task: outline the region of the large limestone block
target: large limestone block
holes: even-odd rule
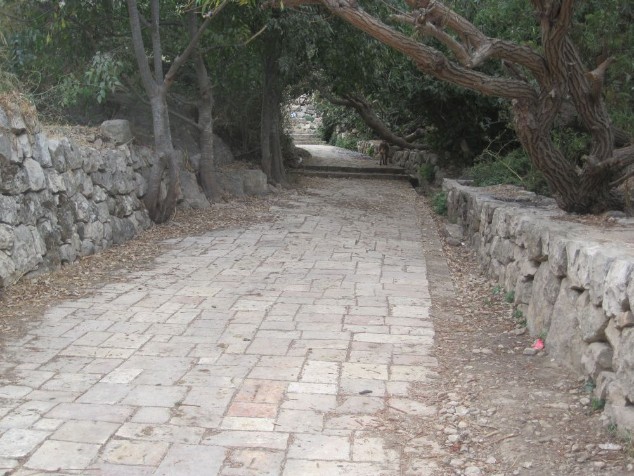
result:
[[[185,170],[181,170],[180,173],[181,188],[183,199],[180,205],[187,208],[198,209],[210,207],[210,203],[198,184],[196,177],[193,173]]]
[[[246,195],[263,195],[269,192],[266,175],[260,170],[255,169],[253,170],[246,170],[242,171],[243,188]]]
[[[4,224],[0,224],[0,250],[8,250],[12,248],[14,243],[15,235],[12,227],[8,225]]]
[[[15,265],[13,261],[4,251],[0,251],[0,287],[6,287],[13,283],[19,277],[16,273],[16,269]]]
[[[133,139],[129,121],[121,119],[115,119],[102,122],[100,127],[100,131],[105,138],[112,141],[117,145],[125,144],[131,142]]]
[[[616,350],[616,358],[615,360],[617,377],[625,393],[625,395],[630,402],[634,402],[634,328],[625,328],[621,333],[621,337],[620,344]]]
[[[579,297],[575,304],[577,315],[577,319],[583,340],[588,343],[606,340],[605,331],[609,321],[601,306],[595,306],[590,297],[589,291],[584,291]]]
[[[615,259],[612,263],[605,279],[603,299],[602,305],[604,310],[609,317],[613,317],[621,312],[628,310],[630,304],[630,300],[628,294],[628,284],[632,277],[634,269],[634,261],[630,259]]]
[[[548,263],[553,273],[557,276],[561,278],[567,275],[568,259],[568,255],[567,250],[568,240],[560,236],[555,238],[551,237],[548,244]]]
[[[18,197],[12,196],[7,196],[0,193],[0,223],[5,223],[9,225],[18,225],[18,212],[19,210]]]
[[[37,229],[33,226],[20,225],[14,229],[15,237],[13,248],[11,253],[11,257],[15,265],[19,277],[29,272],[36,270],[43,261],[43,256],[46,252],[45,244]]]
[[[241,176],[233,171],[228,171],[226,172],[222,172],[217,174],[217,179],[219,187],[227,194],[233,196],[244,196],[244,190],[242,178]]]
[[[561,279],[552,273],[548,263],[544,263],[539,268],[535,274],[533,284],[532,297],[529,303],[527,318],[527,325],[532,335],[538,335],[543,332],[548,332],[551,322],[551,318],[554,306],[560,291]]]
[[[613,249],[608,245],[587,245],[580,248],[573,258],[569,255],[567,274],[574,287],[578,289],[589,289],[591,301],[596,305],[601,305],[602,303],[607,274],[612,263],[619,254],[619,251]]]
[[[551,323],[547,338],[547,343],[552,355],[571,369],[579,373],[584,372],[581,363],[581,358],[588,344],[583,341],[580,329],[577,321],[575,304],[579,296],[579,292],[573,289],[569,280],[565,277],[561,283],[560,291],[553,309]]]
[[[601,372],[612,370],[613,358],[613,351],[612,347],[605,343],[594,342],[588,346],[582,357],[581,362],[588,376],[595,382]]]

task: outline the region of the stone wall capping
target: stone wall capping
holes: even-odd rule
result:
[[[634,431],[634,310],[630,307],[634,300],[634,219],[609,217],[598,226],[563,212],[557,208],[553,200],[505,187],[476,188],[445,178],[443,188],[447,194],[449,220],[461,226],[467,243],[473,248],[484,271],[509,291],[515,291],[515,306],[524,311],[529,332],[534,336],[546,335],[546,346],[551,356],[573,371],[595,383],[595,397],[606,400],[605,413],[610,420],[626,430]]]

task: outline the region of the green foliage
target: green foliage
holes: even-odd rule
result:
[[[419,168],[418,173],[422,180],[430,184],[434,182],[435,178],[435,166],[428,164],[422,164]]]
[[[504,298],[505,302],[509,303],[513,303],[515,298],[515,292],[513,291],[509,291],[505,293]]]
[[[467,171],[468,176],[472,178],[475,186],[488,186],[502,184],[511,184],[524,187],[528,190],[544,195],[548,195],[548,188],[543,176],[531,163],[523,149],[518,148],[502,156],[487,150],[477,159],[475,165]]]
[[[501,294],[502,290],[503,290],[502,286],[498,285],[495,285],[492,290],[492,294],[494,295],[498,295]]]
[[[518,324],[522,326],[526,326],[527,322],[526,318],[523,313],[520,309],[515,309],[512,314],[512,317],[516,320]]]
[[[355,137],[347,136],[333,135],[330,143],[335,146],[355,151],[357,151],[357,145],[358,141]]]
[[[604,409],[606,402],[604,399],[601,399],[596,397],[592,397],[591,400],[591,407],[594,412],[601,411]]]
[[[103,53],[98,51],[94,56],[89,67],[86,71],[84,75],[88,86],[95,90],[97,102],[101,103],[105,100],[107,93],[114,93],[119,88],[123,86],[119,79],[124,66],[122,61],[115,60],[111,53]]]
[[[445,191],[440,191],[432,196],[432,208],[436,214],[444,216],[448,215],[447,214],[447,195]]]

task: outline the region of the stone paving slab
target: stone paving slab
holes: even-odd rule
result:
[[[323,180],[320,185],[273,209],[276,220],[243,228],[218,230],[203,236],[172,240],[153,268],[132,275],[127,283],[109,283],[89,297],[53,306],[22,338],[6,342],[0,359],[0,474],[209,475],[401,475],[408,448],[390,445],[378,425],[387,412],[429,416],[435,408],[410,398],[409,387],[416,382],[433,382],[436,364],[432,354],[434,330],[429,317],[430,296],[414,191],[403,183]],[[417,474],[433,474],[432,468],[418,465]]]

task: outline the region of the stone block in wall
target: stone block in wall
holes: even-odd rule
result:
[[[491,248],[490,253],[491,257],[495,259],[504,265],[509,264],[514,258],[514,247],[513,243],[509,240],[503,238],[498,235],[495,235],[491,243]]]
[[[25,158],[33,159],[33,149],[31,145],[29,136],[25,133],[17,136],[16,138],[17,152],[17,156],[18,162],[22,163]]]
[[[5,160],[3,161],[11,162],[13,153],[13,138],[9,133],[4,131],[2,127],[0,127],[0,161]]]
[[[42,201],[39,194],[33,193],[28,193],[18,197],[18,203],[19,207],[18,212],[18,222],[21,224],[32,225],[36,225],[39,219],[44,215],[44,211],[42,207]]]
[[[129,219],[125,218],[111,217],[112,234],[113,244],[120,244],[125,242],[133,238],[136,232],[136,230],[133,224]]]
[[[87,198],[80,194],[76,194],[69,198],[69,201],[74,218],[76,222],[81,222],[86,223],[94,221],[97,217],[97,213],[95,204],[89,201]]]
[[[82,242],[86,240],[96,243],[100,242],[103,238],[104,234],[104,228],[103,224],[99,221],[96,221],[88,223],[78,223],[77,227],[77,231],[80,238]]]
[[[96,204],[101,203],[106,201],[108,197],[108,195],[106,191],[103,187],[96,185],[95,186],[93,181],[93,192],[92,199]]]
[[[631,311],[626,311],[619,313],[613,318],[616,325],[617,329],[621,330],[630,327],[634,327],[634,313]]]
[[[505,290],[510,291],[515,290],[517,284],[520,279],[520,264],[515,261],[513,261],[506,265],[504,273],[504,279],[503,286]]]
[[[568,240],[561,237],[554,238],[556,239],[550,238],[548,246],[548,263],[551,269],[552,273],[561,278],[567,275],[568,260],[567,245]]]
[[[136,209],[140,208],[141,204],[135,196],[131,195],[121,195],[114,198],[115,202],[114,215],[120,218],[128,217],[133,214]]]
[[[606,278],[612,263],[619,254],[606,245],[598,246],[600,245],[589,246],[585,243],[582,243],[580,249],[576,250],[573,257],[569,253],[567,274],[574,286],[579,289],[585,289],[589,290],[591,300],[594,305],[601,305],[602,303]],[[568,250],[572,249],[569,245]]]
[[[612,347],[605,343],[601,342],[594,342],[589,345],[585,351],[581,359],[581,363],[584,367],[586,374],[595,382],[602,371],[612,371],[613,351]]]
[[[53,167],[52,159],[49,151],[48,144],[48,139],[45,133],[36,133],[35,136],[35,147],[33,152],[33,157],[44,169]]]
[[[533,279],[527,278],[518,279],[514,288],[514,302],[528,305],[530,303],[532,294],[533,286]],[[527,316],[527,311],[523,316]]]
[[[595,380],[595,386],[594,393],[597,398],[604,400],[607,398],[608,392],[608,388],[611,383],[615,381],[616,377],[616,373],[612,371],[600,371]]]
[[[15,235],[12,227],[5,224],[0,224],[0,250],[8,250],[12,248],[14,243]]]
[[[602,305],[604,310],[609,317],[615,316],[621,312],[628,310],[630,303],[628,292],[628,284],[632,278],[634,267],[634,261],[630,260],[616,259],[612,263],[605,279],[604,290]]]
[[[568,367],[579,373],[584,372],[581,363],[581,358],[586,349],[588,344],[583,341],[577,320],[575,304],[580,293],[572,288],[569,280],[565,277],[561,283],[559,294],[553,308],[550,327],[548,331],[547,341],[551,354],[558,360],[562,362]]]
[[[14,244],[10,254],[16,269],[15,280],[23,275],[36,270],[43,261],[43,256],[46,252],[45,243],[37,230],[34,226],[20,225],[14,228],[15,237]]]
[[[594,305],[590,298],[590,293],[586,289],[578,298],[575,304],[577,315],[577,319],[583,340],[589,343],[606,340],[605,332],[609,319],[604,312],[602,307]]]
[[[624,391],[626,397],[630,402],[634,402],[634,328],[625,328],[621,333],[620,345],[615,350],[616,359],[615,360],[617,378]]]
[[[146,194],[148,189],[148,185],[146,181],[142,175],[137,172],[135,172],[133,176],[133,187],[136,192],[136,196],[141,199]]]
[[[112,141],[118,145],[129,143],[134,139],[130,128],[130,124],[128,120],[118,119],[103,121],[100,127],[101,134],[107,139]]]
[[[13,260],[8,256],[6,252],[0,250],[0,286],[5,287],[10,285],[14,283],[19,276],[16,272],[16,268]]]
[[[66,163],[65,152],[63,144],[61,139],[48,139],[48,148],[52,163],[55,170],[59,173],[65,172],[68,168]]]
[[[47,187],[52,193],[56,193],[65,192],[66,188],[65,183],[62,176],[56,170],[52,169],[45,169],[44,174],[46,179]]]

